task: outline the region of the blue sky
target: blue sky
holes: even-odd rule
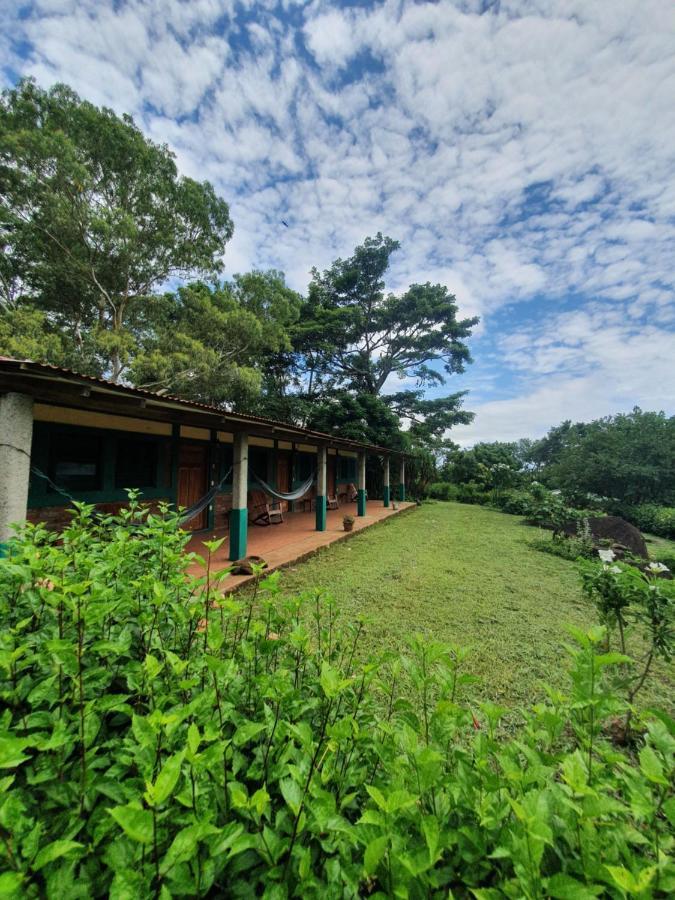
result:
[[[3,84],[31,74],[44,86],[64,80],[89,100],[131,113],[148,136],[171,145],[183,173],[210,180],[230,203],[236,231],[225,258],[228,273],[269,266],[283,269],[291,286],[304,291],[311,265],[324,266],[379,230],[401,241],[388,286],[397,291],[414,281],[443,282],[456,294],[462,314],[482,316],[472,347],[475,362],[466,375],[451,378],[447,390],[470,389],[466,405],[478,414],[473,425],[452,432],[461,443],[539,435],[564,418],[581,420],[640,406],[675,412],[675,4],[670,0],[471,0],[434,3],[393,0],[365,3],[225,0],[57,0],[20,4],[0,0],[5,26],[0,41]]]

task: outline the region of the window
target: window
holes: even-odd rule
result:
[[[76,434],[55,432],[50,439],[49,468],[50,479],[60,488],[73,491],[89,491],[102,489],[102,447],[101,438]]]
[[[305,482],[313,473],[316,464],[314,456],[304,453],[299,453],[296,457],[296,464],[297,480],[300,482]]]
[[[254,475],[266,481],[268,480],[268,467],[267,463],[268,455],[268,451],[264,448],[249,446],[248,455],[249,481],[254,482]]]
[[[356,459],[349,457],[338,457],[338,480],[343,481],[353,481],[356,477]]]
[[[158,460],[158,446],[156,441],[128,438],[122,438],[117,440],[117,447],[115,465],[115,487],[119,489],[157,487]]]

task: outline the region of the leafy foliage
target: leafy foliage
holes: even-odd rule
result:
[[[668,503],[675,499],[675,417],[666,417],[663,413],[647,412],[635,408],[631,413],[605,417],[589,423],[572,423],[567,421],[551,429],[547,436],[532,446],[529,459],[539,468],[538,477],[563,490],[573,502],[579,502],[579,497],[591,493],[632,504],[649,502]]]
[[[502,709],[489,702],[475,708],[465,700],[472,679],[463,672],[464,652],[424,638],[413,638],[406,655],[357,662],[360,627],[343,632],[336,625],[334,608],[315,594],[283,602],[275,575],[260,583],[259,595],[239,601],[223,596],[209,561],[219,542],[208,543],[203,578],[186,577],[185,537],[169,511],[151,515],[132,498],[130,509],[103,521],[91,519],[91,508],[81,505],[61,539],[29,525],[0,566],[0,596],[2,601],[0,759],[4,772],[0,808],[2,891],[5,896],[90,897],[250,896],[283,897],[432,896],[519,897],[666,896],[675,886],[671,852],[674,809],[675,737],[666,716],[650,721],[637,760],[611,745],[603,728],[608,717],[623,707],[605,675],[624,662],[604,653],[604,629],[575,633],[569,697],[552,692],[549,703],[533,709],[515,740],[498,737]],[[404,674],[413,694],[399,693]]]
[[[470,422],[473,415],[462,410],[463,392],[432,400],[424,400],[425,388],[445,385],[448,375],[462,371],[471,360],[466,341],[478,319],[458,319],[456,299],[443,284],[412,284],[401,296],[385,292],[385,276],[393,253],[400,247],[398,242],[379,233],[374,237],[367,237],[348,259],[337,259],[327,271],[313,270],[308,296],[300,322],[294,332],[295,380],[299,403],[305,403],[309,426],[331,430],[347,418],[363,430],[359,437],[365,439],[367,426],[362,415],[353,416],[353,404],[365,409],[375,406],[380,428],[388,417],[397,424],[392,434],[398,432],[398,419],[408,419],[411,426],[406,438],[414,444],[436,449],[444,445],[446,430],[455,424]],[[415,379],[416,388],[396,393],[385,392],[386,383],[396,377]]]
[[[227,203],[216,195],[210,184],[179,176],[170,150],[146,139],[128,116],[120,118],[110,110],[96,108],[62,84],[45,91],[27,79],[3,94],[0,110],[0,178],[3,200],[0,210],[0,238],[3,248],[0,284],[4,306],[31,299],[70,340],[90,366],[96,365],[117,380],[125,369],[136,345],[132,319],[147,303],[155,288],[173,277],[220,272],[222,251],[234,232]]]

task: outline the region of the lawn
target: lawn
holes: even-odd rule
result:
[[[516,708],[543,697],[542,681],[558,687],[566,687],[566,623],[586,628],[595,623],[594,609],[581,593],[576,564],[532,549],[527,543],[541,531],[522,524],[522,519],[478,506],[430,502],[407,514],[401,515],[331,547],[305,562],[281,572],[283,594],[295,594],[318,587],[334,596],[344,621],[366,618],[364,649],[404,649],[407,638],[416,631],[471,649],[466,668],[481,679],[480,685],[469,688],[474,695]],[[643,701],[667,706],[675,688],[673,670],[661,665],[645,690]]]

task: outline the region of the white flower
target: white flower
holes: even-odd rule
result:
[[[666,565],[659,562],[651,562],[647,568],[651,571],[657,573],[665,572],[669,572],[670,570]]]
[[[622,570],[619,566],[615,565],[610,567],[609,571],[616,574],[620,574]]]
[[[606,549],[599,549],[598,554],[599,558],[604,562],[608,563],[613,561],[616,558],[613,550],[608,548]]]

